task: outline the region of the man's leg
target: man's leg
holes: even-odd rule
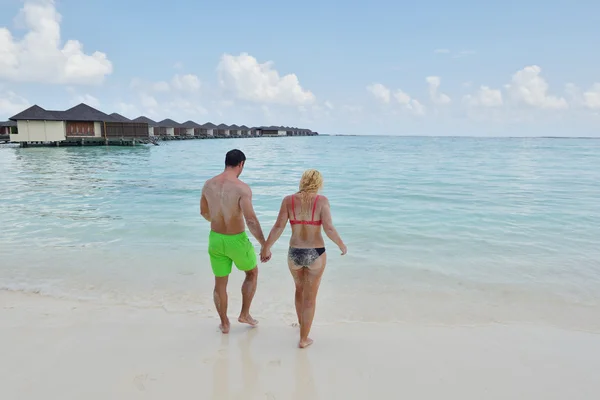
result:
[[[215,233],[211,231],[209,238],[209,247],[208,251],[210,258],[211,266],[215,279],[215,285],[213,295],[216,308],[220,318],[221,323],[219,327],[224,334],[229,333],[230,325],[227,315],[228,302],[227,289],[228,277],[232,269],[232,259],[223,254],[223,236]]]
[[[245,271],[246,276],[244,281],[242,285],[242,307],[238,321],[242,323],[246,323],[254,326],[259,322],[250,316],[250,307],[257,288],[258,267],[257,266],[252,269],[248,271]]]
[[[227,334],[230,328],[230,324],[229,320],[227,316],[228,300],[227,290],[228,276],[222,277],[215,277],[215,284],[214,291],[213,295],[215,304],[221,323],[219,327],[223,334]]]

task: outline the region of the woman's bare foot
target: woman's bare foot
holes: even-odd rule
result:
[[[219,328],[223,334],[228,334],[230,329],[230,324],[228,320],[225,324],[221,323],[219,326]]]
[[[299,348],[305,348],[313,344],[313,340],[309,338],[302,340],[300,340],[299,344]]]
[[[253,318],[249,315],[244,316],[240,315],[238,319],[239,322],[248,324],[252,326],[256,326],[258,323],[258,321]]]

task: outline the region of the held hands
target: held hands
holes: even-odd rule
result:
[[[267,262],[271,259],[272,255],[270,248],[263,246],[262,248],[261,246],[260,258],[262,263],[266,263]],[[346,245],[342,243],[339,247],[342,256],[347,254],[347,247]]]
[[[270,248],[263,246],[261,249],[260,255],[261,261],[262,262],[264,263],[267,262],[271,259],[272,255]]]

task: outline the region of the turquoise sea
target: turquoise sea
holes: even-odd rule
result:
[[[191,312],[203,317],[214,317],[211,272],[206,251],[209,226],[199,213],[200,190],[204,181],[222,170],[225,152],[235,147],[245,151],[249,161],[241,178],[253,187],[255,207],[266,236],[275,220],[282,196],[295,191],[304,168],[318,168],[325,176],[324,194],[330,198],[334,221],[350,252],[342,258],[334,244],[328,241],[329,264],[321,287],[316,323],[403,321],[407,322],[476,324],[520,321],[568,326],[584,329],[600,330],[600,140],[566,139],[355,137],[324,136],[163,142],[161,146],[117,147],[0,149],[0,289],[135,307],[160,307],[169,312]],[[293,284],[285,263],[289,227],[275,248],[272,262],[260,265],[259,287],[252,310],[257,317],[293,322]],[[230,314],[238,313],[242,275],[235,270],[230,280]]]

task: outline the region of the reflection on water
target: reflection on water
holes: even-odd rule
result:
[[[294,400],[308,400],[306,399],[316,400],[320,398],[317,393],[316,386],[314,380],[313,371],[310,362],[309,349],[297,351],[295,367],[294,369],[295,373],[295,381]]]
[[[252,343],[254,339],[259,331],[259,329],[254,328],[250,328],[243,334],[244,338],[239,341],[239,347],[241,358],[240,362],[243,370],[242,369],[243,381],[242,392],[239,397],[242,398],[254,398],[258,393],[258,388],[261,370],[259,365],[254,360],[252,353]]]
[[[213,376],[212,399],[217,400],[229,399],[229,366],[230,362],[229,357],[229,335],[221,335],[221,343],[218,351],[218,355],[213,367]]]

